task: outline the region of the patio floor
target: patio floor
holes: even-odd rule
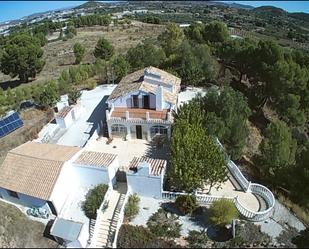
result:
[[[145,140],[138,139],[127,141],[122,140],[124,139],[118,138],[114,138],[110,144],[106,144],[108,138],[102,137],[97,141],[93,141],[87,145],[87,150],[102,152],[108,153],[112,153],[118,155],[119,163],[121,168],[126,168],[129,164],[133,157],[140,157],[145,156],[153,158],[162,159],[169,159],[169,153],[167,147],[159,149],[154,146],[149,142]]]

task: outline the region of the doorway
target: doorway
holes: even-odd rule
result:
[[[143,98],[143,108],[145,109],[149,109],[150,108],[149,101],[149,95],[144,95]]]
[[[140,125],[136,125],[136,138],[138,139],[142,139],[142,126]]]

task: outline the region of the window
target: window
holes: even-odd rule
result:
[[[151,133],[151,137],[153,137],[158,134],[167,136],[167,128],[163,126],[153,126],[150,131]]]
[[[11,191],[12,190],[7,190],[8,194],[12,197],[17,198],[19,198],[17,192]]]
[[[139,106],[138,95],[133,95],[132,100],[133,98],[133,108],[138,108]]]
[[[119,124],[115,124],[111,126],[112,135],[115,136],[120,136],[122,137],[126,135],[127,133],[127,128],[123,125]]]

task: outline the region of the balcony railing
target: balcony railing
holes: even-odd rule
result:
[[[159,111],[149,109],[131,108],[114,108],[110,110],[112,111],[106,111],[106,116],[108,121],[110,119],[131,120],[138,119],[147,121],[151,120],[155,120],[170,121],[172,119],[170,111],[166,109]]]

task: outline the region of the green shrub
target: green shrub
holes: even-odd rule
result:
[[[149,229],[142,226],[134,226],[126,224],[123,224],[120,229],[117,242],[117,248],[181,248],[181,247],[177,245],[172,241],[168,240],[164,240],[156,237]]]
[[[88,79],[90,80],[87,80],[87,88],[91,90],[95,88],[97,85],[97,84],[96,80],[92,79]]]
[[[166,237],[175,238],[180,237],[181,224],[178,222],[178,218],[173,214],[169,213],[162,209],[160,209],[150,217],[147,223],[147,225],[152,233],[159,237]]]
[[[175,204],[179,210],[183,215],[190,214],[198,207],[197,202],[195,196],[191,195],[181,195],[179,196],[178,196],[175,202]]]
[[[104,199],[104,197],[108,189],[108,186],[103,184],[99,184],[88,192],[86,196],[86,200],[83,202],[82,207],[83,210],[86,216],[90,219],[96,219],[97,211]]]
[[[188,232],[190,233],[186,239],[188,242],[188,247],[191,248],[206,248],[206,242],[208,241],[208,237],[207,236],[206,231],[198,231],[192,230]]]
[[[128,201],[126,205],[124,215],[125,213],[125,218],[129,221],[130,221],[138,214],[139,210],[139,205],[140,199],[137,194],[134,194],[129,196]]]
[[[220,199],[222,200],[214,201],[212,205],[209,210],[210,212],[210,219],[211,223],[215,225],[224,226],[228,224],[231,224],[232,220],[237,218],[238,216],[238,212],[234,204],[234,203],[227,199]]]

